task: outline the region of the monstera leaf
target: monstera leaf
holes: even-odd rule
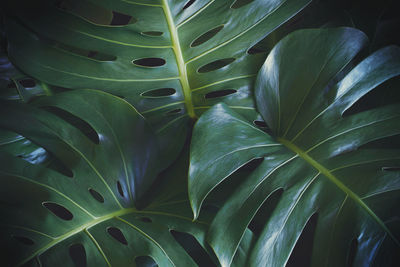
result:
[[[191,158],[189,178],[189,194],[195,217],[199,215],[202,202],[209,193],[240,167],[257,159],[259,164],[251,174],[243,179],[215,217],[208,233],[208,240],[223,266],[229,265],[245,230],[257,213],[274,198],[276,205],[267,217],[248,261],[248,266],[285,266],[303,230],[312,235],[308,263],[303,266],[395,266],[400,243],[398,202],[400,198],[400,152],[398,148],[382,147],[377,140],[400,134],[400,105],[396,104],[360,110],[354,108],[371,90],[400,73],[400,50],[397,46],[383,48],[356,64],[353,59],[366,43],[366,36],[357,30],[349,28],[302,30],[285,37],[270,53],[258,76],[255,90],[257,106],[268,127],[263,131],[224,104],[218,104],[202,116],[195,126],[191,148]]]
[[[204,247],[204,235],[207,224],[202,222],[192,223],[190,207],[186,197],[177,199],[172,197],[153,202],[146,208],[140,210],[136,207],[137,199],[140,198],[155,178],[159,170],[157,161],[158,147],[155,137],[141,115],[127,102],[107,93],[91,90],[69,91],[40,99],[29,105],[4,100],[0,106],[1,113],[0,126],[18,133],[45,149],[61,162],[63,169],[52,169],[39,164],[34,164],[4,152],[0,153],[1,205],[1,249],[5,266],[22,265],[26,263],[30,266],[54,266],[60,264],[67,266],[127,266],[159,264],[161,266],[194,266],[194,261],[176,240],[172,234],[185,233],[192,235]],[[169,191],[170,196],[176,191]]]
[[[195,118],[211,106],[221,100],[250,119],[256,115],[251,90],[256,74],[267,54],[251,47],[301,10],[311,0],[229,0],[190,1],[186,0],[141,0],[137,1],[119,0],[70,0],[60,1],[49,0],[37,2],[11,0],[6,13],[11,16],[6,17],[5,27],[9,44],[9,55],[13,62],[26,73],[48,84],[75,89],[87,88],[103,90],[124,98],[138,109],[157,130],[162,137],[160,142],[167,160],[172,158],[171,153],[178,152],[186,137],[189,117]]]

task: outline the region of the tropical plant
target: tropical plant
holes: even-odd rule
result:
[[[346,1],[312,0],[54,0],[39,1],[11,0],[1,5],[0,115],[1,248],[4,266],[132,266],[365,266],[396,265],[395,252],[399,249],[398,214],[395,209],[400,183],[398,167],[400,152],[392,147],[399,141],[399,111],[394,92],[400,80],[395,78],[400,72],[400,49],[393,46],[376,50],[394,41],[384,33],[394,30],[393,16],[386,16],[385,1],[373,5],[373,12],[361,13]],[[363,29],[372,41],[368,44],[366,35],[356,29],[346,28],[294,31],[302,27],[356,26]]]
[[[274,201],[275,205],[261,232],[249,259],[249,264],[253,266],[285,266],[298,239],[308,224],[313,224],[314,235],[310,261],[312,266],[369,266],[388,266],[395,263],[393,258],[400,246],[399,233],[396,228],[399,214],[395,208],[399,199],[400,180],[399,175],[400,151],[396,149],[364,147],[367,143],[400,133],[400,108],[397,104],[356,112],[350,112],[355,103],[377,86],[400,73],[400,47],[384,47],[353,67],[351,62],[366,42],[366,36],[358,30],[347,28],[323,30],[300,30],[284,38],[270,53],[258,76],[255,91],[257,107],[269,128],[263,131],[223,104],[218,104],[201,117],[195,127],[192,140],[189,180],[189,198],[196,218],[207,195],[233,172],[250,161],[260,158],[259,166],[240,184],[218,212],[208,232],[208,240],[223,266],[229,266],[244,232],[263,204]]]

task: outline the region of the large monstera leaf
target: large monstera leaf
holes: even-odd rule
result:
[[[400,178],[399,168],[400,152],[397,148],[383,148],[377,140],[400,134],[400,105],[396,104],[361,110],[352,108],[369,92],[392,77],[400,74],[400,49],[396,47],[387,47],[377,51],[353,67],[355,56],[366,43],[366,36],[357,30],[349,28],[302,30],[289,35],[279,42],[269,55],[258,76],[255,90],[257,106],[269,129],[263,131],[224,104],[218,104],[202,116],[195,126],[191,148],[191,158],[189,180],[189,193],[195,217],[199,214],[202,202],[209,193],[232,173],[246,163],[258,158],[262,159],[257,168],[238,186],[219,211],[208,231],[208,239],[223,266],[228,266],[244,231],[262,206],[274,199],[276,204],[266,221],[249,259],[248,266],[285,266],[304,229],[311,233],[313,242],[310,248],[310,266],[395,266],[400,244],[399,222]]]
[[[172,236],[171,231],[188,233],[195,237],[204,247],[204,231],[207,225],[201,222],[192,224],[190,207],[185,199],[153,202],[149,207],[140,210],[136,208],[136,201],[144,193],[158,173],[157,161],[158,149],[155,136],[140,114],[127,102],[107,93],[91,90],[81,90],[68,92],[40,99],[29,105],[3,101],[0,106],[1,113],[0,126],[18,133],[45,149],[61,162],[64,167],[63,171],[32,163],[4,152],[0,154],[1,239],[2,259],[5,266],[21,265],[26,263],[30,266],[55,266],[61,264],[65,266],[131,266],[156,263],[162,266],[194,266],[194,261]]]
[[[252,118],[256,115],[251,90],[256,75],[267,54],[251,48],[266,36],[301,10],[311,0],[228,0],[190,0],[143,0],[139,1],[113,0],[68,0],[62,1],[48,0],[37,3],[23,0],[16,1],[10,1],[8,14],[15,16],[6,18],[5,26],[9,43],[9,55],[13,62],[26,73],[48,84],[75,89],[87,88],[103,90],[124,98],[136,107],[146,117],[162,136],[167,136],[161,144],[175,151],[179,140],[185,140],[188,118],[195,118],[211,106],[221,100],[245,116]],[[177,136],[179,131],[181,138],[170,138]],[[167,152],[167,156],[171,159],[171,154]]]

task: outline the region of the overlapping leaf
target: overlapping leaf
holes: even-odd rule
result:
[[[154,180],[159,170],[157,163],[158,147],[156,139],[140,114],[128,103],[114,96],[94,90],[83,90],[67,92],[35,101],[35,106],[8,102],[2,102],[0,106],[1,113],[0,126],[18,133],[50,152],[63,166],[63,171],[51,169],[39,164],[35,164],[3,152],[0,156],[0,168],[1,249],[5,266],[14,266],[26,263],[30,266],[55,266],[61,263],[66,266],[131,266],[156,263],[162,266],[192,266],[196,264],[174,238],[171,231],[188,233],[195,237],[201,245],[205,247],[204,232],[207,225],[201,222],[192,223],[186,197],[178,199],[169,197],[169,201],[155,202],[148,208],[139,211],[135,206],[135,202],[146,190]],[[74,116],[84,121],[95,134],[90,135],[77,123],[78,119],[70,120]]]
[[[253,159],[264,158],[260,164],[249,177],[245,178],[218,213],[210,228],[208,239],[223,266],[229,266],[244,231],[260,208],[272,198],[279,200],[261,232],[248,262],[248,266],[285,266],[304,228],[313,227],[313,243],[310,249],[310,265],[316,266],[387,266],[398,263],[395,258],[400,246],[399,219],[397,204],[400,198],[400,150],[393,148],[368,148],[363,146],[373,141],[400,134],[400,106],[396,104],[355,112],[351,107],[374,88],[400,73],[400,49],[396,47],[387,47],[377,51],[352,68],[351,62],[366,43],[366,36],[354,29],[340,28],[334,29],[297,31],[285,38],[272,50],[259,74],[255,91],[258,110],[269,127],[268,133],[257,128],[251,123],[224,104],[219,104],[201,117],[195,127],[191,151],[191,161],[189,179],[189,193],[194,214],[198,216],[203,199],[233,172]]]

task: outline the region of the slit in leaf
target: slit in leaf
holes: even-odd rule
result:
[[[90,193],[94,199],[101,203],[104,203],[104,198],[100,193],[95,190],[91,188],[88,189]]]
[[[302,232],[291,254],[286,267],[305,266],[311,266],[311,260],[313,244],[315,231],[318,219],[318,213],[314,213],[309,219]]]
[[[349,249],[347,257],[347,262],[346,266],[348,267],[352,267],[354,263],[355,258],[358,246],[358,242],[356,238],[355,239],[354,237],[349,246]]]
[[[109,227],[108,226],[107,231],[109,234],[111,236],[116,240],[121,243],[125,245],[128,245],[128,243],[126,239],[121,230],[115,227]]]
[[[68,221],[73,219],[73,214],[66,208],[61,205],[58,204],[53,202],[44,202],[41,204],[55,215],[61,219],[66,220]]]
[[[152,257],[148,256],[137,256],[135,259],[136,266],[139,267],[157,267],[158,265],[154,260]]]
[[[34,245],[34,241],[29,238],[23,236],[19,236],[13,235],[13,238],[20,242],[20,243],[25,245],[30,246]]]
[[[182,112],[182,108],[178,108],[176,109],[171,110],[167,112],[166,111],[166,115],[173,115],[178,114]]]
[[[400,167],[382,167],[382,170],[385,171],[400,171]]]
[[[95,144],[99,144],[99,138],[98,134],[87,122],[76,116],[60,108],[52,106],[43,106],[41,108],[53,114],[67,122],[79,130],[90,140]]]
[[[24,79],[17,81],[25,88],[32,88],[36,86],[36,84],[35,80],[31,79]]]
[[[200,266],[217,266],[210,258],[206,251],[205,250],[193,236],[187,233],[179,232],[174,230],[170,230],[170,232],[174,238],[181,246],[194,261]]]
[[[250,3],[254,1],[255,0],[236,0],[231,6],[232,9],[237,9]]]
[[[119,193],[123,198],[124,196],[124,192],[121,184],[118,180],[117,182],[117,189]]]
[[[274,211],[280,200],[284,191],[282,188],[280,188],[272,193],[264,202],[255,215],[251,221],[248,227],[253,233],[255,236],[259,236],[264,228],[270,217],[273,211]]]
[[[254,120],[253,123],[256,127],[263,128],[268,128],[268,124],[267,126],[266,122],[259,120]]]
[[[220,25],[220,26],[214,28],[208,31],[197,38],[191,43],[190,47],[195,47],[200,45],[206,42],[216,35],[219,32],[224,28],[224,25]]]
[[[163,32],[157,31],[148,31],[146,32],[141,32],[141,34],[146,36],[155,37],[162,36],[163,34]]]
[[[237,90],[233,89],[223,89],[225,90],[221,90],[210,92],[205,95],[205,99],[209,99],[222,97],[233,94],[237,92]]]
[[[164,97],[169,96],[170,96],[176,93],[176,90],[172,88],[158,88],[160,89],[155,89],[147,91],[142,93],[141,96],[148,98]]]
[[[191,6],[196,0],[190,0],[188,1],[187,2],[184,6],[183,9],[184,10]]]
[[[247,53],[251,55],[255,54],[266,53],[268,52],[267,47],[265,43],[265,40],[261,40],[261,41],[257,43],[247,50]]]
[[[71,258],[74,263],[75,267],[86,267],[87,265],[87,261],[86,252],[84,247],[82,244],[78,243],[79,244],[72,244],[69,248],[69,254]]]
[[[201,73],[205,73],[220,69],[230,64],[235,61],[235,58],[225,58],[227,59],[222,59],[214,61],[210,63],[204,65],[198,69],[198,72]]]
[[[160,67],[166,64],[166,62],[164,59],[160,58],[140,58],[142,59],[137,59],[132,61],[133,64],[142,67],[147,67],[151,68]]]

